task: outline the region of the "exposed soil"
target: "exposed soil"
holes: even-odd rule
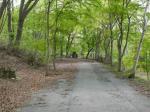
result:
[[[30,100],[32,93],[43,88],[50,87],[58,80],[61,79],[65,79],[70,80],[74,78],[74,73],[76,70],[76,63],[73,63],[70,59],[66,64],[63,60],[55,65],[57,65],[57,71],[51,71],[49,74],[49,76],[45,76],[45,71],[44,67],[42,67],[36,68],[29,65],[20,58],[13,56],[11,56],[4,52],[1,52],[0,55],[0,65],[3,66],[8,66],[15,70],[16,70],[17,78],[18,79],[14,79],[8,80],[0,79],[0,112],[14,112],[16,109],[17,108],[21,106],[28,100]]]

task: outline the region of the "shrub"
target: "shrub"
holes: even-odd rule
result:
[[[16,80],[16,74],[15,70],[13,70],[9,67],[0,67],[0,78],[9,79],[15,78]]]

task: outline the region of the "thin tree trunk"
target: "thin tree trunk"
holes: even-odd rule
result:
[[[112,67],[113,65],[113,46],[114,48],[113,44],[114,42],[113,35],[113,27],[112,14],[113,13],[109,12],[109,23],[110,37],[110,63]],[[108,0],[108,6],[110,7],[112,2],[110,1],[112,0]]]
[[[51,3],[50,0],[48,2],[48,7],[46,9],[46,17],[47,15],[46,22],[47,20],[46,27],[46,36],[45,34],[46,38],[46,52],[47,50],[46,55],[46,76],[49,74],[50,68],[49,64],[50,60],[50,36],[49,38],[50,34],[49,29],[50,31],[49,23],[49,19],[50,7]]]
[[[95,57],[96,60],[99,61],[100,55],[100,38],[101,30],[99,33],[97,28],[97,33],[96,44]]]
[[[122,49],[121,38],[123,37],[120,37],[118,41],[118,71],[121,72],[122,70]],[[123,36],[123,34],[120,34],[120,36]]]
[[[5,23],[7,19],[7,15],[5,14],[6,12],[6,10],[5,10],[0,21],[1,21],[0,26],[0,35],[2,33]]]
[[[63,55],[63,36],[60,36],[60,56],[62,59]]]
[[[2,17],[5,10],[7,6],[8,2],[7,0],[3,0],[0,8],[0,21]]]
[[[114,46],[113,45],[114,41],[112,36],[111,38],[111,47],[110,51],[111,49],[110,53],[111,51],[110,56],[110,60],[111,62],[110,61],[112,67],[113,65],[113,48]]]
[[[143,17],[143,21],[142,32],[141,36],[137,50],[136,59],[135,59],[133,67],[132,72],[129,77],[130,78],[135,78],[135,74],[136,72],[137,66],[139,59],[140,54],[143,42],[145,33],[147,29],[147,18],[146,14],[147,14],[150,3],[150,0],[147,0],[147,1],[144,13]]]
[[[88,58],[90,53],[93,49],[94,48],[90,48],[87,53],[86,58],[87,60]]]
[[[124,33],[123,32],[123,23],[124,15],[122,14],[120,18],[121,19],[117,21],[119,21],[119,27],[120,33],[119,37],[117,41],[118,53],[118,71],[121,72],[122,70],[122,45]]]
[[[53,38],[53,64],[54,70],[56,70],[56,66],[55,62],[56,58],[56,40],[57,28],[57,21],[56,23],[56,27]]]
[[[106,38],[104,41],[104,46],[105,54],[104,63],[106,64],[110,64],[110,46],[111,42],[110,44],[110,38]]]
[[[10,0],[8,0],[7,12],[8,18],[8,29],[9,37],[8,50],[10,50],[11,46],[12,48],[14,37],[12,25],[12,5],[13,7],[12,3],[14,3]]]
[[[149,76],[149,65],[150,65],[149,61],[150,51],[149,54],[147,50],[146,54],[145,59],[146,57],[145,68],[146,66],[147,79],[149,80],[150,79]]]
[[[56,48],[57,50],[56,45],[56,40],[57,42],[56,37],[58,28],[57,27],[58,27],[58,23],[59,15],[57,11],[57,7],[58,3],[57,4],[58,1],[57,0],[54,2],[56,2],[55,6],[56,4],[56,14],[55,27],[56,27],[54,33],[53,38],[53,66],[55,71],[56,69],[56,63],[55,65],[56,57]]]
[[[118,70],[120,72],[122,71],[122,57],[120,55],[118,56]],[[120,54],[120,53],[119,53]]]
[[[129,36],[130,32],[131,21],[131,17],[129,15],[128,18],[128,26],[127,30],[126,39],[125,45],[122,52],[122,58],[124,56],[126,49],[128,45]]]
[[[71,33],[70,33],[67,40],[66,49],[66,57],[68,57],[69,51],[69,47],[71,35]]]

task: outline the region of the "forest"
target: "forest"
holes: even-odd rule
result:
[[[49,72],[54,72],[60,69],[57,63],[58,60],[63,59],[65,60],[74,58],[75,54],[75,60],[95,60],[96,62],[104,64],[107,68],[112,69],[121,77],[125,77],[128,79],[143,78],[143,80],[149,81],[150,79],[149,70],[150,72],[150,0],[0,0],[0,54],[2,55],[0,58],[0,78],[6,80],[14,78],[16,79],[16,75],[17,70],[10,66],[6,63],[2,63],[3,59],[6,55],[18,57],[24,60],[29,65],[38,69],[38,67],[44,67],[45,76],[49,76]]]
[[[131,70],[131,74],[133,75],[129,77],[134,77],[136,71],[139,67],[145,72],[149,73],[150,55],[150,46],[149,24],[148,22],[150,14],[149,13],[149,1],[142,1],[140,4],[138,1],[124,0],[119,0],[115,1],[111,0],[106,1],[92,0],[85,1],[75,0],[68,0],[62,1],[52,0],[42,1],[36,0],[32,0],[24,1],[26,0],[21,0],[20,6],[16,6],[12,0],[3,0],[1,4],[0,17],[1,22],[0,29],[1,42],[6,46],[8,50],[18,49],[22,49],[27,51],[32,52],[31,57],[38,57],[40,62],[38,63],[49,63],[54,62],[54,70],[55,68],[55,59],[58,57],[70,57],[73,51],[78,53],[79,57],[84,58],[91,58],[104,63],[112,65],[116,64],[119,72],[127,70]]]

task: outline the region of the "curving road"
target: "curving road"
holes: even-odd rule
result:
[[[150,99],[142,95],[141,95],[137,92],[131,87],[129,85],[127,81],[125,80],[116,79],[112,73],[107,70],[103,68],[103,66],[97,63],[87,63],[83,62],[85,63],[79,63],[78,69],[79,69],[78,73],[76,75],[76,79],[72,82],[73,81],[59,80],[57,83],[53,88],[54,89],[48,89],[42,90],[37,93],[34,94],[30,103],[25,105],[22,109],[18,109],[18,112],[150,112]]]

